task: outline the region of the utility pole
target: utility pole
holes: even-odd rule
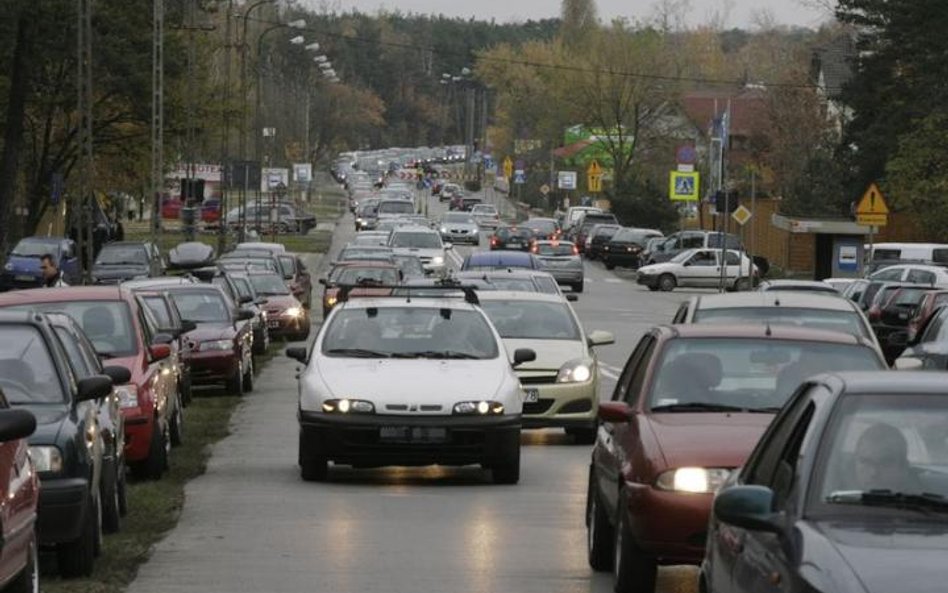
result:
[[[151,240],[154,245],[158,245],[161,232],[161,196],[163,192],[164,180],[163,141],[163,42],[164,20],[164,0],[153,0],[152,65],[152,101],[151,124],[151,207]]]
[[[232,32],[233,0],[228,0],[225,18],[225,48],[224,71],[224,88],[222,100],[223,112],[220,167],[221,175],[220,190],[221,194],[219,206],[220,212],[218,233],[217,250],[219,254],[224,252],[226,247],[226,231],[225,216],[227,212],[227,193],[232,184],[233,170],[229,154],[230,128],[231,124],[230,109],[231,64],[233,45]]]
[[[474,154],[474,136],[475,114],[475,90],[474,83],[470,81],[465,81],[466,105],[466,113],[465,150],[466,154],[465,165],[465,176],[470,175],[470,168],[473,161]]]
[[[97,222],[93,214],[94,184],[92,64],[92,28],[91,24],[94,0],[78,0],[77,25],[77,83],[79,159],[78,169],[79,179],[74,220],[78,221],[77,234],[79,251],[82,259],[82,275],[84,283],[90,283],[95,248],[93,228]]]

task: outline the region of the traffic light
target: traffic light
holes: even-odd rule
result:
[[[205,180],[201,179],[191,179],[183,178],[180,180],[181,198],[185,203],[202,203],[204,199]]]
[[[739,193],[735,190],[730,190],[725,192],[724,190],[717,190],[713,196],[715,209],[718,213],[722,213],[733,214],[739,206]]]

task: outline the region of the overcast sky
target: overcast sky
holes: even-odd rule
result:
[[[484,20],[495,19],[501,22],[516,20],[537,19],[558,16],[561,3],[557,0],[330,0],[300,0],[315,7],[329,5],[345,11],[355,9],[365,12],[373,12],[381,8],[405,12],[442,14],[453,17],[472,17]],[[690,7],[689,11],[688,24],[693,25],[708,22],[716,14],[725,16],[722,24],[726,27],[753,28],[756,15],[762,11],[768,12],[776,24],[815,27],[828,18],[825,11],[807,7],[808,0],[666,0],[672,3],[683,3]],[[655,14],[655,0],[597,0],[600,17],[605,21],[618,17],[626,17],[632,20],[649,18]]]

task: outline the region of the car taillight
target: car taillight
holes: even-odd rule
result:
[[[572,251],[573,255],[579,255],[579,251],[577,246],[575,244],[572,248]]]
[[[881,318],[881,313],[882,315],[881,309],[877,306],[873,306],[869,311],[867,316],[868,316],[869,321],[879,321]]]
[[[535,244],[531,246],[530,251],[533,253],[538,253],[538,246]]]

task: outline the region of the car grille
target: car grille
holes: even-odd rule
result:
[[[386,404],[385,407],[386,411],[395,412],[409,412],[432,413],[442,412],[443,406],[434,404],[415,406],[411,406],[407,404]]]
[[[469,231],[464,229],[451,229],[448,231],[452,234],[457,234],[464,235],[469,234]]]
[[[548,375],[525,376],[519,378],[522,385],[532,385],[553,384],[556,382],[557,374],[552,374]]]
[[[551,399],[540,399],[536,402],[532,403],[524,403],[522,413],[525,414],[542,414],[548,411],[552,406],[555,400]]]

